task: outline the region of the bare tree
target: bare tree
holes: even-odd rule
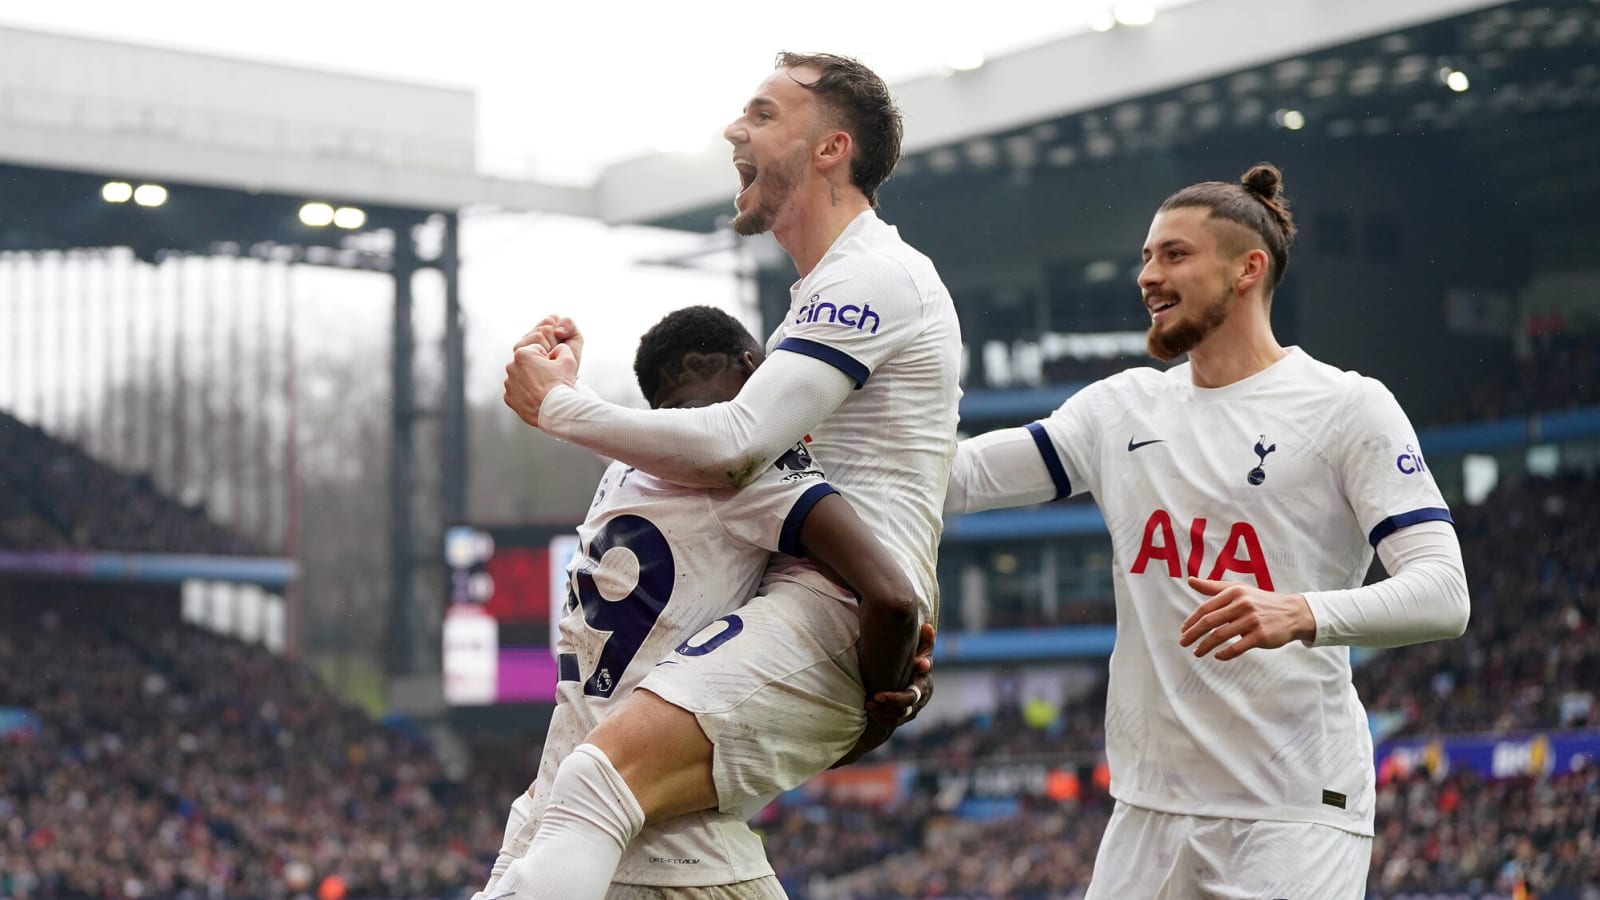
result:
[[[606,463],[586,450],[562,442],[526,425],[502,404],[484,405],[469,409],[470,459],[469,508],[474,519],[481,522],[581,522]]]
[[[388,461],[390,396],[386,379],[372,377],[369,359],[381,348],[356,353],[347,348],[336,354],[324,353],[300,361],[296,435],[299,459],[298,539],[300,638],[307,653],[377,655],[384,634],[389,588],[388,551]]]

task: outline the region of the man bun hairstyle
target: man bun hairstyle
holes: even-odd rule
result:
[[[761,345],[737,319],[715,307],[696,305],[673,311],[652,326],[641,339],[634,361],[634,369],[640,389],[652,408],[658,407],[657,398],[664,387],[675,384],[686,375],[685,357],[695,356],[701,364],[696,367],[703,371],[707,357],[722,356],[727,358],[727,364],[736,364],[747,351],[759,359],[764,355]]]
[[[825,114],[852,137],[854,150],[850,165],[850,181],[863,193],[874,208],[878,207],[878,189],[888,180],[900,158],[903,133],[902,117],[885,82],[869,68],[854,58],[825,53],[807,54],[784,51],[777,55],[776,67],[781,69],[807,67],[816,69],[821,75],[814,83],[801,85],[815,94]]]
[[[1288,264],[1288,253],[1297,233],[1284,191],[1282,172],[1272,164],[1264,162],[1250,167],[1236,183],[1213,181],[1200,183],[1184,188],[1168,197],[1158,211],[1189,207],[1207,208],[1211,217],[1235,223],[1259,236],[1272,262],[1266,286],[1269,294],[1280,284]]]

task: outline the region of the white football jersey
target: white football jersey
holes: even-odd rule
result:
[[[936,622],[938,593],[935,559],[943,522],[941,513],[955,441],[959,399],[960,330],[953,302],[929,259],[902,241],[897,230],[868,209],[849,224],[810,273],[791,287],[791,308],[768,340],[768,352],[782,350],[805,354],[835,366],[855,381],[858,389],[812,433],[812,448],[827,465],[829,479],[902,566],[924,602],[923,619]]]
[[[756,481],[741,490],[699,490],[677,486],[616,462],[603,475],[585,522],[578,528],[580,549],[568,567],[569,591],[557,648],[561,677],[534,791],[535,817],[541,815],[559,764],[634,688],[645,675],[701,631],[751,598],[774,550],[798,554],[800,526],[813,505],[832,491],[804,446],[797,444]],[[710,812],[677,818],[663,827],[646,827],[625,853],[615,879],[624,883],[671,886],[719,885],[772,874],[760,840],[739,817]]]
[[[1112,795],[1135,806],[1176,814],[1322,823],[1364,835],[1373,834],[1374,762],[1366,714],[1352,683],[1348,647],[1292,644],[1276,650],[1252,650],[1233,660],[1199,659],[1179,644],[1181,624],[1206,598],[1186,585],[1185,576],[1242,582],[1286,594],[1361,586],[1378,542],[1398,528],[1426,521],[1450,521],[1449,511],[1424,463],[1413,428],[1393,397],[1379,382],[1317,362],[1294,347],[1284,359],[1245,380],[1215,390],[1196,387],[1186,363],[1163,372],[1148,367],[1124,372],[1084,388],[1049,417],[1029,426],[1060,496],[1090,491],[1104,513],[1113,544],[1117,637],[1112,655],[1105,727]]]

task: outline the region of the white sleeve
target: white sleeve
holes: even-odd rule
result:
[[[1448,507],[1422,457],[1415,431],[1393,395],[1375,379],[1362,378],[1352,389],[1340,417],[1339,442],[1332,448],[1347,498],[1370,544],[1376,549],[1383,539],[1397,530],[1426,521],[1452,523]]]
[[[928,325],[923,296],[902,264],[893,259],[856,253],[833,264],[812,285],[812,294],[798,301],[777,349],[810,356],[835,367],[852,379],[857,389],[865,384],[873,371],[905,349]]]
[[[1038,441],[1035,425],[998,430],[959,442],[950,473],[944,508],[946,514],[964,513],[1047,502],[1058,497],[1058,488],[1048,469]]]
[[[999,430],[959,442],[951,470],[943,512],[950,514],[1035,504],[1069,497],[1089,489],[1093,464],[1097,414],[1095,407],[1105,389],[1102,381],[1074,393],[1048,417],[1019,428]]]
[[[855,383],[837,367],[800,353],[774,353],[754,372],[733,401],[692,409],[644,410],[620,406],[564,386],[549,392],[540,411],[540,427],[547,433],[685,487],[743,487],[826,418],[848,397]]]
[[[1465,630],[1470,613],[1470,602],[1459,540],[1452,525],[1439,521],[1429,521],[1397,529],[1379,542],[1378,554],[1390,577],[1356,589],[1305,593],[1317,626],[1313,646],[1342,645],[1381,648],[1459,637]]]
[[[835,489],[826,482],[824,474],[802,442],[795,445],[749,485],[741,489],[725,489],[706,492],[708,512],[730,539],[765,550],[782,552],[796,557],[805,555],[800,539],[801,526],[814,505]]]

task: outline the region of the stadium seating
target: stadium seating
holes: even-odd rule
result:
[[[1500,492],[1483,505],[1453,510],[1466,559],[1473,606],[1472,619],[1465,635],[1457,641],[1428,644],[1382,654],[1357,670],[1356,682],[1369,711],[1393,711],[1403,715],[1403,735],[1597,726],[1600,722],[1595,693],[1600,689],[1600,521],[1592,512],[1600,498],[1600,481],[1576,478],[1532,481]]]
[[[1600,353],[1584,334],[1567,334],[1558,328],[1535,332],[1530,334],[1531,352],[1502,378],[1468,383],[1459,406],[1450,411],[1450,418],[1461,420],[1488,420],[1569,409],[1600,404]]]
[[[529,773],[452,779],[424,740],[378,723],[332,696],[307,668],[256,647],[136,612],[80,615],[68,592],[41,603],[0,599],[0,897],[463,897],[482,879],[499,840],[505,807]],[[1082,895],[1112,803],[1097,772],[1103,687],[1069,706],[1046,728],[1034,727],[1016,707],[903,735],[862,764],[890,762],[910,769],[892,801],[847,801],[797,791],[758,820],[774,864],[795,898],[944,897],[1070,898]],[[1595,694],[1600,688],[1600,522],[1590,512],[1600,500],[1600,480],[1565,477],[1505,485],[1483,505],[1455,509],[1473,591],[1474,619],[1463,639],[1379,653],[1357,667],[1357,688],[1394,739],[1600,726]],[[1600,881],[1600,769],[1498,778],[1419,767],[1382,774],[1370,898],[1494,897],[1524,889],[1545,900],[1593,898]],[[49,506],[16,489],[0,490],[0,538],[8,547],[234,548],[236,538],[13,420],[0,419],[0,471],[9,486],[31,476],[38,496],[70,498]],[[1069,772],[1070,790],[996,800],[954,796],[943,774],[1038,763]],[[167,524],[140,532],[135,519],[91,516],[96,494],[120,497]]]
[[[322,899],[455,896],[488,872],[484,855],[498,849],[505,808],[520,785],[493,784],[485,775],[454,782],[421,740],[382,725],[331,695],[308,669],[265,650],[186,626],[73,615],[72,604],[0,604],[0,708],[27,709],[38,723],[0,735],[0,897],[265,897],[315,895]]]
[[[185,507],[158,492],[147,478],[126,476],[90,457],[80,449],[0,411],[0,549],[116,551],[158,553],[257,554],[263,551],[206,518],[202,511]]]

